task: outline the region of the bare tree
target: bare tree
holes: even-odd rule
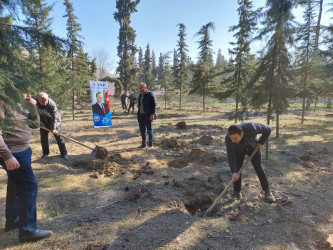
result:
[[[105,77],[109,74],[114,70],[114,61],[112,60],[111,59],[110,55],[106,50],[105,48],[97,48],[99,49],[94,49],[91,53],[91,57],[92,59],[96,59],[97,68],[96,77],[97,79],[101,79]]]

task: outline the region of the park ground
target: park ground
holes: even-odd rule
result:
[[[274,204],[265,203],[262,197],[260,184],[250,163],[243,174],[242,200],[229,204],[223,197],[209,217],[201,218],[202,214],[213,202],[230,180],[231,176],[227,163],[224,139],[227,127],[234,122],[228,118],[233,107],[217,103],[209,104],[206,114],[200,111],[200,104],[186,105],[181,112],[176,108],[166,110],[158,108],[158,119],[154,121],[155,145],[154,149],[138,149],[140,139],[136,114],[123,114],[117,102],[112,110],[113,128],[93,128],[91,111],[88,107],[78,110],[74,122],[69,110],[61,110],[63,134],[93,147],[97,145],[105,148],[110,152],[106,159],[96,159],[90,154],[91,150],[71,142],[66,143],[70,159],[66,161],[59,157],[59,151],[54,139],[50,137],[50,158],[40,159],[42,155],[38,130],[34,131],[31,146],[33,151],[32,164],[39,183],[38,206],[38,224],[40,228],[53,230],[55,235],[35,243],[18,244],[18,229],[7,233],[0,228],[0,249],[206,249],[333,249],[333,118],[328,115],[333,112],[322,107],[307,112],[304,124],[300,122],[300,106],[294,105],[280,119],[280,138],[275,138],[275,126],[272,122],[273,131],[269,143],[269,158],[263,160],[271,185],[271,189],[277,200]],[[4,229],[5,219],[6,172],[0,169],[0,227]],[[264,113],[252,113],[244,122],[265,122]],[[187,128],[181,128],[176,124],[184,121]]]

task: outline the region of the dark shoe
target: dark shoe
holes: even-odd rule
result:
[[[240,200],[242,197],[241,193],[239,192],[235,192],[228,198],[228,202],[231,202],[229,203],[236,201],[236,200]]]
[[[272,193],[271,191],[265,191],[265,201],[269,203],[274,203],[275,202],[275,198]]]
[[[62,155],[61,158],[65,159],[63,160],[68,160],[69,156],[68,158],[68,155]]]
[[[17,228],[19,228],[19,223],[14,223],[16,224],[9,224],[11,225],[6,224],[5,227],[5,232],[8,232]]]
[[[142,145],[138,147],[139,149],[146,148],[146,145]]]
[[[42,158],[46,158],[50,155],[49,154],[45,154],[40,157]]]
[[[53,232],[49,230],[44,230],[38,229],[29,235],[24,236],[20,236],[19,239],[20,243],[29,242],[33,242],[50,237],[53,233]]]

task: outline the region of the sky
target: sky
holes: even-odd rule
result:
[[[148,42],[152,51],[154,50],[157,60],[161,52],[164,53],[172,51],[177,47],[178,33],[178,29],[177,24],[182,23],[186,26],[186,41],[189,50],[188,54],[195,62],[198,56],[198,42],[199,37],[195,36],[202,26],[210,22],[215,23],[215,31],[211,32],[211,39],[213,42],[213,49],[216,54],[219,48],[225,57],[229,59],[228,50],[231,46],[228,43],[234,41],[233,33],[228,32],[230,26],[237,25],[238,21],[237,5],[237,0],[141,0],[137,7],[138,12],[132,14],[131,19],[131,25],[136,32],[136,46],[142,48],[144,52]],[[81,24],[84,46],[84,50],[91,54],[92,50],[104,49],[110,56],[113,67],[111,71],[113,74],[118,62],[117,52],[119,25],[113,18],[113,14],[116,10],[115,6],[116,0],[71,0],[77,20]],[[65,12],[64,0],[47,0],[47,4],[54,4],[51,16],[54,18],[52,28],[53,32],[57,35],[64,38],[66,37],[66,20],[63,16]],[[253,0],[254,7],[264,7],[266,0]],[[325,12],[328,8],[326,5],[323,14],[323,23],[329,23],[329,14]]]

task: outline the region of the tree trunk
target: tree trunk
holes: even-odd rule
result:
[[[205,93],[203,93],[203,111],[205,114]]]
[[[269,100],[267,112],[267,124],[270,125],[271,111],[272,99],[271,101],[272,97],[272,94],[269,95]],[[269,140],[267,140],[266,145],[265,159],[268,160],[269,150]]]
[[[166,110],[167,98],[167,90],[165,86],[165,92],[164,96],[165,104],[165,108]]]
[[[238,105],[239,99],[238,101],[238,96],[239,92],[237,87],[236,99],[236,103],[235,118],[235,123],[237,123],[238,119]]]
[[[314,113],[316,111],[317,103],[318,99],[316,97],[315,102]]]
[[[181,111],[182,97],[182,83],[180,86],[180,93],[179,106],[179,111]]]
[[[279,138],[279,114],[277,111],[276,116],[276,138]]]
[[[74,121],[75,118],[75,90],[73,87],[72,100],[72,115]]]
[[[322,15],[323,5],[323,0],[320,0],[319,5],[319,11],[318,15],[317,24],[315,30],[315,35],[316,33],[315,37],[314,48],[315,53],[317,52],[318,48],[320,32],[321,19]]]
[[[303,97],[302,108],[302,115],[301,122],[303,125],[304,121],[305,109],[305,97]]]

